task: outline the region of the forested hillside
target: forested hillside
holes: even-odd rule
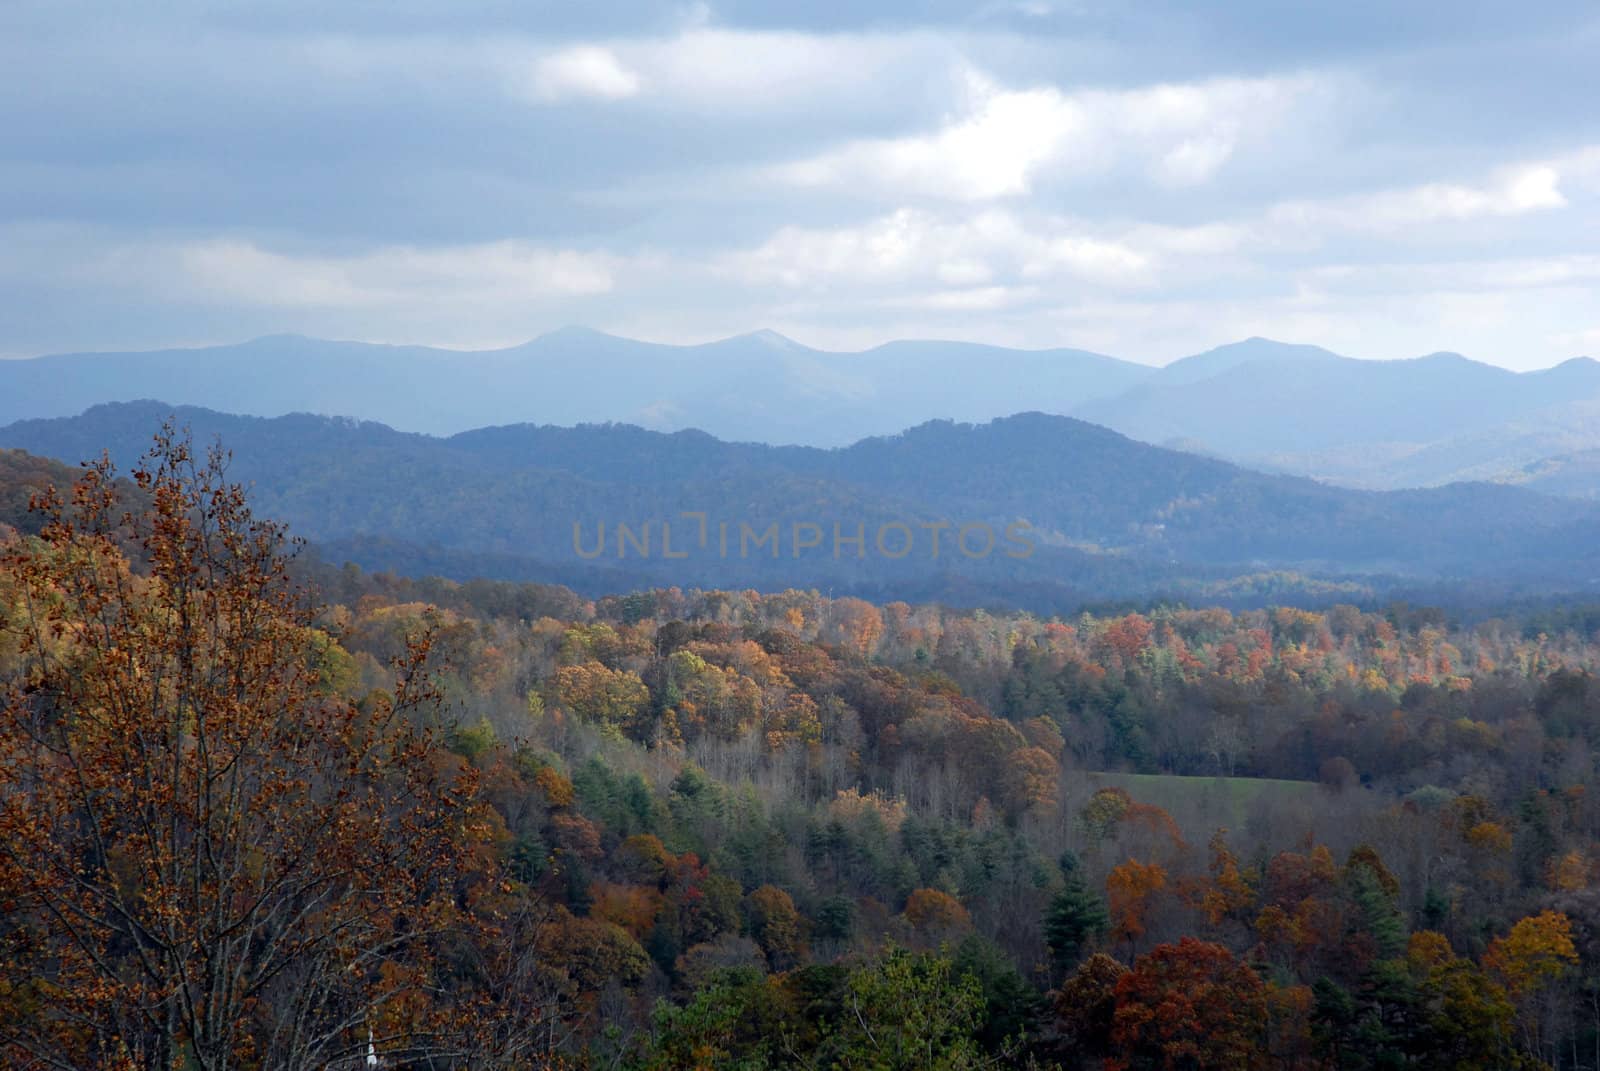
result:
[[[371,1057],[395,1066],[780,1067],[1389,1067],[1579,1067],[1600,1042],[1600,816],[1588,791],[1600,742],[1600,611],[1581,606],[1464,626],[1431,609],[1183,609],[1046,619],[786,592],[651,590],[590,601],[558,587],[406,579],[308,563],[309,593],[284,570],[280,530],[257,523],[217,466],[191,467],[181,440],[135,475],[141,510],[98,471],[35,537],[8,535],[0,575],[0,677],[6,685],[0,885],[9,905],[1,931],[0,1044],[15,1067],[47,1051],[75,1066],[116,1066],[110,1039],[140,1037],[155,1051],[249,1058],[293,1026],[300,1051],[329,1064]],[[249,771],[231,795],[182,792],[233,769]],[[202,990],[224,950],[243,987]]]
[[[834,451],[724,443],[695,431],[665,435],[625,425],[490,427],[444,439],[398,432],[381,425],[300,415],[269,420],[178,408],[176,415],[202,442],[220,434],[232,452],[232,474],[251,485],[256,502],[341,558],[372,568],[569,583],[595,595],[651,585],[818,587],[881,599],[935,598],[966,605],[1010,605],[1057,613],[1108,598],[1178,597],[1194,601],[1292,599],[1319,605],[1468,577],[1494,591],[1585,591],[1600,575],[1600,516],[1594,505],[1495,485],[1465,484],[1414,492],[1359,492],[1245,470],[1214,459],[1153,447],[1069,418],[1028,413],[978,426],[936,422]],[[23,421],[0,430],[0,444],[75,462],[107,450],[124,465],[136,458],[171,407],[149,402],[97,407],[72,420]]]

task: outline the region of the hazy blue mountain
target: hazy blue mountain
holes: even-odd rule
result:
[[[1563,455],[1547,457],[1523,466],[1509,481],[1544,493],[1591,500],[1600,499],[1600,447]]]
[[[1449,353],[1402,361],[1356,361],[1317,347],[1252,338],[1186,357],[1158,369],[1078,350],[1021,351],[971,343],[903,341],[852,354],[818,351],[766,330],[690,347],[648,343],[570,327],[504,350],[465,352],[276,336],[234,346],[143,353],[70,355],[0,363],[0,421],[76,414],[93,404],[155,396],[221,411],[266,416],[302,412],[346,415],[416,432],[440,435],[525,424],[566,426],[620,422],[660,431],[698,429],[720,441],[719,465],[729,441],[837,447],[938,419],[977,424],[1031,410],[1075,416],[1145,442],[1278,473],[1302,475],[1355,488],[1394,489],[1463,481],[1526,482],[1532,464],[1600,447],[1600,363],[1580,357],[1548,370],[1519,374]],[[1571,481],[1544,485],[1557,492]]]
[[[1600,396],[1532,410],[1505,422],[1425,443],[1379,443],[1306,452],[1286,452],[1253,459],[1261,468],[1306,473],[1347,486],[1386,489],[1433,486],[1454,482],[1474,480],[1534,485],[1530,470],[1558,467],[1561,459],[1593,449],[1600,443]],[[1547,493],[1566,493],[1564,482],[1540,486]]]
[[[1337,360],[1339,356],[1318,346],[1285,343],[1259,337],[1252,337],[1246,340],[1217,347],[1208,351],[1179,359],[1159,369],[1147,382],[1164,387],[1176,387],[1209,379],[1242,365],[1258,362],[1293,362]]]
[[[1241,353],[1255,355],[1204,379],[1167,383],[1159,375],[1119,396],[1081,405],[1071,414],[1148,442],[1189,441],[1238,461],[1273,465],[1299,472],[1336,478],[1344,468],[1374,470],[1373,484],[1395,486],[1385,467],[1432,443],[1486,430],[1546,408],[1600,395],[1600,363],[1577,359],[1551,369],[1520,374],[1448,353],[1400,361],[1353,360],[1252,340]]]
[[[856,354],[814,350],[766,330],[693,347],[635,341],[572,327],[508,349],[470,352],[274,336],[238,345],[139,353],[79,354],[0,362],[0,421],[74,415],[91,405],[150,397],[262,417],[304,412],[348,415],[418,432],[448,434],[481,426],[527,422],[546,424],[623,421],[661,430],[700,428],[725,440],[840,445],[933,418],[986,420],[1037,407],[1061,413],[1090,400],[1116,394],[1153,373],[1145,366],[1077,350],[1022,351],[963,343],[901,341]]]
[[[977,425],[939,421],[836,449],[729,444],[699,432],[665,434],[625,425],[496,426],[441,439],[354,420],[298,415],[264,420],[184,407],[175,413],[201,440],[220,435],[233,454],[233,475],[252,485],[259,510],[369,566],[569,583],[589,590],[616,581],[728,587],[816,586],[898,598],[938,591],[1049,593],[1034,604],[1060,607],[1073,599],[1184,591],[1238,577],[1287,570],[1326,580],[1384,575],[1422,579],[1449,577],[1585,585],[1600,572],[1600,506],[1504,486],[1465,483],[1427,491],[1375,493],[1337,488],[1302,478],[1260,474],[1219,460],[1158,448],[1075,419],[1031,413]],[[124,467],[137,459],[171,406],[146,402],[98,406],[75,418],[24,421],[0,429],[0,445],[73,461],[107,450]],[[816,524],[823,539],[864,528],[868,539],[897,522],[919,532],[916,553],[898,561],[876,552],[797,552],[790,543],[794,524]],[[1026,558],[1007,557],[1008,542],[975,559],[953,552],[957,526],[982,523],[998,534],[1021,521],[1037,550]],[[737,553],[739,524],[758,532],[776,523],[784,536],[780,552]],[[654,525],[655,555],[622,554],[614,541],[618,522],[637,530]],[[590,547],[601,523],[611,534],[599,559],[586,560],[574,550],[574,524]],[[949,523],[941,558],[930,556],[928,524]],[[662,557],[661,523],[672,523],[681,560]],[[733,553],[715,550],[720,521],[733,533]],[[705,513],[709,538],[703,543],[685,510]]]

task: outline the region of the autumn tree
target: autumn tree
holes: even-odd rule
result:
[[[1126,942],[1131,952],[1145,932],[1153,900],[1166,887],[1167,877],[1165,869],[1156,863],[1143,863],[1133,858],[1113,868],[1106,880],[1108,902],[1113,934],[1120,941]]]
[[[970,914],[955,897],[936,889],[922,888],[913,891],[908,898],[903,914],[906,920],[918,935],[934,945],[948,941],[970,930],[972,925]]]
[[[1102,1058],[1109,1054],[1119,981],[1129,969],[1105,953],[1097,953],[1082,962],[1055,995],[1056,1028],[1068,1050],[1084,1061]]]
[[[1127,1071],[1190,1071],[1257,1068],[1266,1066],[1263,1044],[1268,1014],[1265,987],[1253,971],[1222,946],[1185,937],[1177,943],[1161,945],[1137,959],[1132,970],[1118,979],[1113,1024],[1113,1054],[1106,1067]]]
[[[437,746],[419,713],[429,704],[425,638],[412,644],[392,696],[359,709],[324,687],[310,606],[290,578],[285,532],[252,516],[218,449],[202,460],[168,427],[134,478],[149,512],[123,513],[109,461],[88,467],[67,501],[53,491],[37,502],[47,522],[37,540],[12,546],[0,568],[19,592],[23,610],[10,621],[23,665],[0,699],[0,881],[7,903],[0,967],[0,1054],[9,1066],[132,1068],[315,1068],[355,1066],[371,1044],[388,1057],[461,1054],[469,1043],[446,991],[442,950],[470,930],[462,898],[487,882],[489,825],[472,770]]]
[[[802,919],[788,892],[771,885],[765,885],[753,891],[745,900],[745,910],[751,936],[776,968],[785,969],[795,964],[804,952],[801,931]]]
[[[609,732],[621,733],[642,731],[642,719],[648,708],[649,692],[636,673],[611,669],[597,661],[589,661],[582,664],[560,667],[555,678],[556,695],[563,706],[579,717]]]
[[[1225,829],[1218,829],[1209,841],[1211,855],[1208,880],[1200,884],[1195,901],[1210,927],[1220,927],[1226,920],[1242,918],[1255,901],[1255,894],[1250,875],[1242,870],[1237,856],[1227,844]]]
[[[1550,1030],[1548,1025],[1555,1011],[1539,998],[1553,990],[1572,973],[1578,962],[1570,919],[1560,912],[1546,910],[1537,915],[1519,920],[1507,934],[1494,940],[1483,958],[1485,968],[1502,981],[1509,996],[1518,1008],[1528,1049],[1539,1056]]]

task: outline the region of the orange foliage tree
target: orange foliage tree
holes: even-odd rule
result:
[[[971,929],[971,918],[965,907],[955,898],[941,891],[929,888],[922,888],[911,892],[904,910],[904,917],[917,933],[936,943],[963,934]]]
[[[0,695],[0,991],[0,1061],[10,1066],[133,1068],[308,1068],[352,1061],[370,1045],[401,1058],[464,1050],[469,1012],[439,984],[447,956],[472,923],[460,906],[478,889],[498,889],[487,846],[493,823],[477,796],[475,773],[438,747],[415,713],[429,704],[424,640],[411,646],[394,696],[358,708],[324,688],[308,604],[289,578],[283,530],[253,519],[218,450],[201,462],[169,427],[135,478],[149,512],[124,514],[109,461],[88,468],[66,502],[52,491],[37,503],[48,520],[38,541],[13,545],[0,566],[22,598],[24,613],[11,621],[23,667]]]
[[[1111,869],[1106,881],[1108,906],[1111,917],[1113,933],[1119,939],[1128,943],[1130,951],[1145,932],[1148,915],[1153,897],[1167,885],[1167,875],[1165,869],[1157,863],[1145,863],[1131,859]]]
[[[1496,938],[1484,956],[1484,965],[1503,980],[1508,992],[1514,997],[1522,997],[1565,975],[1577,962],[1570,921],[1565,914],[1548,910],[1518,921],[1507,935]]]

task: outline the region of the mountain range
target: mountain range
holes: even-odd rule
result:
[[[1600,467],[1582,455],[1600,448],[1600,363],[1580,357],[1543,371],[1516,373],[1449,353],[1397,361],[1354,360],[1320,348],[1251,338],[1157,368],[1074,349],[1020,350],[958,342],[902,341],[848,354],[816,350],[766,330],[695,346],[662,345],[570,327],[508,349],[473,352],[274,336],[236,345],[136,353],[73,354],[0,362],[0,422],[76,415],[91,405],[149,397],[257,417],[302,412],[345,415],[415,432],[445,436],[488,425],[565,425],[617,421],[665,432],[696,429],[728,442],[840,447],[938,418],[978,424],[1029,410],[1074,416],[1145,442],[1223,458],[1251,467],[1370,489],[1429,487],[1467,480],[1513,483],[1566,496],[1600,498]]]
[[[1151,374],[1145,366],[1077,350],[1023,351],[956,342],[894,342],[863,353],[828,353],[765,330],[692,347],[633,341],[581,328],[567,328],[501,351],[461,351],[274,336],[237,345],[137,353],[79,354],[0,362],[0,424],[30,417],[73,416],[92,404],[150,397],[263,417],[310,411],[375,420],[410,431],[446,435],[488,425],[519,423],[558,424],[621,421],[666,431],[696,428],[729,440],[833,446],[899,430],[932,417],[982,421],[1033,408],[1046,398],[1054,409],[1121,392]]]
[[[976,425],[941,421],[831,449],[726,442],[697,431],[662,433],[624,424],[487,427],[443,438],[396,430],[379,423],[306,415],[262,419],[155,402],[97,405],[77,417],[21,421],[0,429],[0,445],[71,462],[108,452],[125,470],[148,448],[153,431],[168,417],[232,451],[232,476],[250,485],[258,511],[288,522],[329,556],[379,570],[564,583],[592,593],[669,585],[713,587],[815,587],[878,597],[1012,603],[1054,612],[1106,597],[1253,597],[1283,584],[1307,598],[1355,598],[1400,585],[1468,581],[1544,590],[1587,590],[1600,576],[1600,505],[1481,482],[1394,493],[1350,490],[1292,476],[1259,473],[1216,459],[1145,444],[1074,418],[1030,412]]]

